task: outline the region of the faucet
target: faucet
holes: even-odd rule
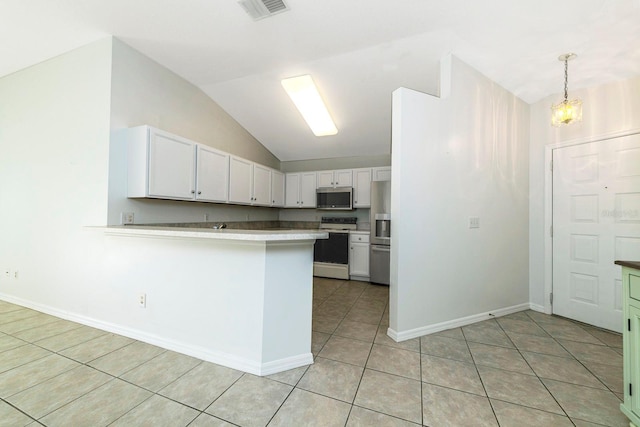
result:
[[[226,228],[228,226],[224,223],[217,223],[213,225],[212,228],[213,229],[215,230],[222,229]]]

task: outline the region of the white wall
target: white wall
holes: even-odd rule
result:
[[[530,247],[529,266],[530,302],[543,308],[547,299],[545,295],[545,280],[550,272],[551,249],[549,245],[548,230],[545,224],[545,211],[551,211],[545,196],[545,181],[549,181],[548,164],[545,164],[545,147],[555,144],[595,141],[608,137],[627,133],[640,132],[640,76],[630,79],[579,90],[570,90],[569,98],[581,98],[583,102],[583,122],[558,128],[550,126],[550,107],[561,100],[563,95],[559,93],[531,105],[530,162],[530,201],[529,214],[530,218],[529,235]]]
[[[146,124],[219,149],[276,169],[280,166],[280,161],[243,128],[205,93],[176,74],[114,38],[113,44],[112,94],[111,99],[111,131]],[[134,212],[136,223],[189,222],[203,221],[206,213],[211,221],[278,220],[278,209],[247,207],[206,203],[191,203],[157,200],[135,200],[126,198],[126,147],[113,144],[111,148],[108,221],[109,225],[120,224],[120,212]]]
[[[443,60],[442,84],[451,83],[441,90],[443,99],[406,89],[394,91],[392,150],[392,220],[391,303],[390,335],[401,340],[480,319],[491,313],[499,314],[528,307],[528,172],[529,106],[455,57]],[[480,229],[468,229],[468,217],[480,217]]]
[[[0,279],[0,294],[72,311],[84,311],[86,304],[85,296],[90,294],[95,274],[91,267],[95,252],[90,238],[82,226],[106,224],[107,213],[110,81],[111,77],[111,39],[105,39],[36,65],[0,79],[0,232],[0,266],[19,270],[19,279]]]
[[[193,94],[179,79],[154,63],[147,63],[128,48],[111,38],[107,38],[0,79],[0,231],[0,267],[19,272],[17,280],[0,277],[0,298],[45,312],[133,335],[141,331],[154,334],[153,327],[135,304],[138,289],[126,285],[122,275],[126,275],[133,255],[122,258],[121,253],[131,253],[121,247],[117,252],[101,231],[87,227],[107,225],[109,202],[114,202],[114,183],[123,182],[124,174],[114,180],[108,179],[115,168],[123,166],[123,159],[110,152],[110,134],[115,125],[130,118],[132,126],[146,121],[145,114],[170,115],[166,120],[176,127],[163,126],[164,121],[152,123],[199,140],[199,136],[183,130],[207,121],[204,113],[192,122],[187,115],[178,115],[177,110],[188,111]],[[233,213],[277,218],[277,210],[212,205],[157,201],[148,201],[144,209],[168,212],[167,217],[184,218],[199,210],[205,212],[213,209],[225,219],[238,219]],[[175,113],[162,107],[162,100],[153,98],[145,90],[166,101],[176,100]],[[157,284],[146,288],[150,298],[157,293]],[[138,102],[124,99],[125,90],[131,96],[141,96]],[[211,111],[217,111],[214,102],[209,101]],[[155,82],[156,86],[134,89]],[[212,114],[211,121],[224,119]],[[231,143],[244,144],[239,137]],[[130,81],[122,73],[130,73]],[[112,70],[119,76],[112,79]]]

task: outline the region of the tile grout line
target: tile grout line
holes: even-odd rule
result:
[[[486,397],[498,426],[500,426],[500,422],[495,411],[495,409],[485,385],[485,383],[480,373],[474,356],[469,345],[469,341],[468,341],[463,327],[459,327],[470,355],[476,372],[484,391]]]
[[[527,360],[524,356],[521,351],[518,347],[512,340],[509,336],[506,331],[500,323],[496,321],[496,322],[500,328],[507,337],[514,347],[522,359],[533,373],[540,383],[558,406],[566,416],[569,421],[573,423],[573,422],[564,408],[553,394],[544,383],[541,378]],[[542,328],[546,332],[538,323],[525,312],[525,315],[527,315],[535,325]],[[552,339],[557,342],[554,337],[549,334]],[[536,408],[534,408],[540,410],[542,409]],[[552,413],[548,411],[544,412]]]

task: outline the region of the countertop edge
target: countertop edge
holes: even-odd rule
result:
[[[619,265],[623,267],[626,267],[640,270],[640,261],[632,261],[616,260],[614,264]]]
[[[219,240],[251,241],[256,242],[285,242],[324,239],[328,238],[328,233],[325,231],[309,230],[285,230],[271,231],[267,230],[207,229],[172,227],[142,227],[120,226],[95,226],[86,228],[91,229],[100,230],[109,235],[134,236],[172,237],[181,238],[195,238]]]

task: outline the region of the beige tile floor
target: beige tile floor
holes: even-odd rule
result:
[[[0,426],[195,426],[419,426],[629,426],[618,408],[623,393],[621,336],[563,319],[527,311],[398,343],[393,342],[385,333],[388,323],[388,288],[364,283],[316,278],[314,286],[313,347],[315,364],[267,377],[258,377],[0,301]]]

